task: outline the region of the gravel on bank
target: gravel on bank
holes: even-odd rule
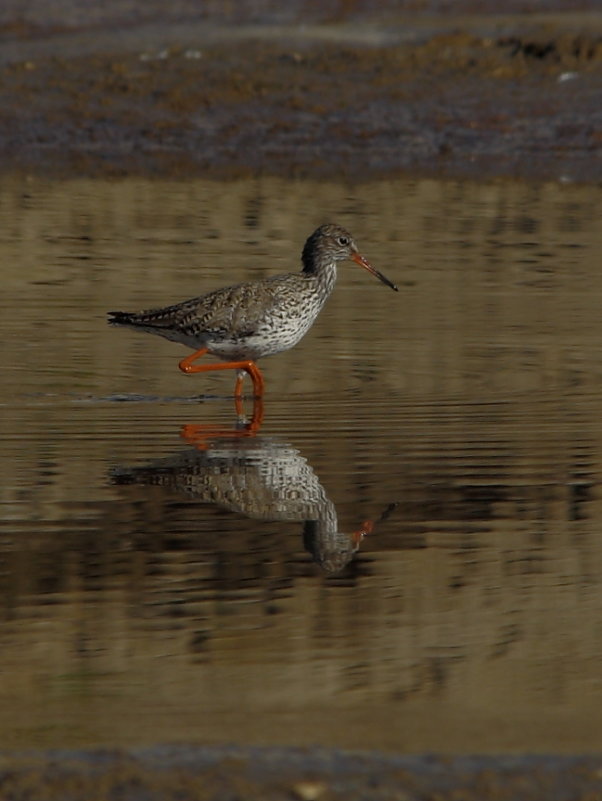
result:
[[[574,181],[599,181],[602,174],[602,14],[565,12],[548,15],[433,17],[409,16],[388,22],[346,21],[299,26],[270,23],[224,24],[216,20],[152,21],[126,27],[107,24],[74,29],[5,25],[0,47],[0,156],[4,169],[56,174],[241,177],[260,174],[364,181],[404,172],[482,178],[505,176]]]

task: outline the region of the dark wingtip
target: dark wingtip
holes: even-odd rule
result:
[[[107,322],[110,324],[120,324],[124,323],[128,321],[130,316],[128,313],[120,311],[107,311]]]

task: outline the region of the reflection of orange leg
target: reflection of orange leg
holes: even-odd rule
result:
[[[255,397],[259,398],[263,396],[264,388],[264,381],[261,373],[255,362],[249,360],[245,361],[238,361],[214,363],[203,365],[199,365],[193,364],[196,360],[206,354],[209,349],[203,348],[196,351],[192,354],[179,362],[179,368],[186,373],[191,373],[229,369],[244,370],[249,374],[253,382],[254,393]],[[240,396],[242,387],[242,378],[238,376],[235,387],[235,395]]]
[[[260,428],[263,421],[264,411],[263,401],[261,397],[254,400],[252,417],[250,421],[247,425],[247,429],[251,432],[256,433]]]

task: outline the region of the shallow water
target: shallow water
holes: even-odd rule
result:
[[[600,277],[602,192],[599,188],[552,184],[395,181],[357,187],[276,181],[167,183],[153,180],[42,182],[11,177],[2,181],[0,200],[2,408],[0,572],[0,747],[144,744],[169,741],[316,744],[413,752],[593,751],[600,748],[602,628],[600,479],[602,470]],[[348,225],[366,256],[401,287],[395,295],[352,264],[341,266],[337,288],[316,325],[295,350],[263,361],[267,387],[263,424],[257,433],[237,426],[229,373],[185,377],[176,369],[182,346],[105,325],[105,311],[168,304],[230,282],[295,269],[306,234],[327,219]]]

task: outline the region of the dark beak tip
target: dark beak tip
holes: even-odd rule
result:
[[[379,271],[375,268],[358,252],[355,250],[351,256],[352,260],[369,271],[383,283],[390,287],[392,289],[397,292],[399,291],[398,287]]]
[[[399,287],[379,272],[377,277],[382,281],[382,282],[393,290],[397,292],[399,291]]]

